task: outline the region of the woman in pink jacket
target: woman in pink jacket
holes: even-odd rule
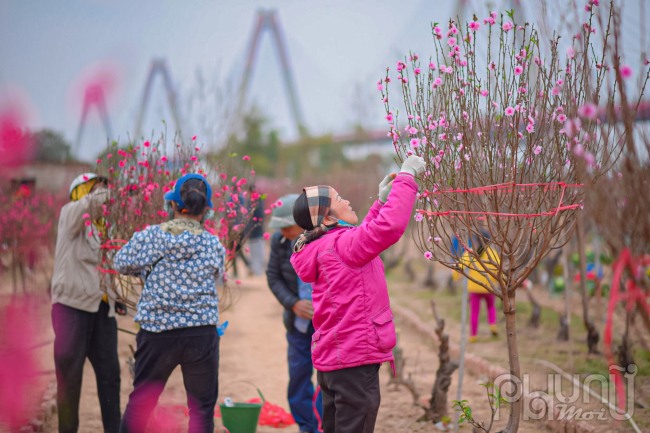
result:
[[[291,261],[301,280],[312,284],[313,320],[315,331],[312,338],[312,358],[323,397],[323,429],[325,433],[364,433],[373,432],[380,401],[380,394],[378,370],[381,363],[393,362],[392,349],[397,343],[383,265],[379,254],[399,240],[408,225],[418,188],[414,178],[424,170],[425,162],[421,157],[411,156],[404,163],[400,173],[387,176],[379,186],[379,198],[373,205],[363,223],[357,226],[359,219],[347,202],[330,186],[307,187],[294,205],[293,215],[296,223],[307,231],[297,239]]]

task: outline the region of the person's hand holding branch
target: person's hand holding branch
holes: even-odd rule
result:
[[[417,176],[423,173],[426,167],[426,163],[422,157],[415,155],[411,155],[406,159],[402,165],[401,172],[410,174],[414,176]]]
[[[396,176],[396,173],[391,173],[385,177],[379,185],[379,191],[378,196],[380,201],[385,203],[392,188],[394,180]]]

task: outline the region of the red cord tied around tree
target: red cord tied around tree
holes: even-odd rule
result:
[[[114,240],[109,240],[104,244],[100,246],[100,249],[113,249],[120,250],[122,246],[111,245],[111,243],[119,242],[120,243],[128,243],[128,241],[120,239],[112,239]],[[115,270],[107,269],[104,268],[100,265],[98,265],[96,269],[97,270],[103,273],[115,274],[117,275],[120,273]]]
[[[474,188],[463,190],[459,189],[455,190],[435,191],[424,191],[420,196],[428,196],[434,194],[452,194],[467,193],[481,195],[489,193],[512,193],[519,189],[524,193],[528,188],[543,187],[543,191],[557,189],[561,189],[561,194],[556,207],[544,212],[533,214],[518,214],[494,212],[451,210],[440,212],[427,211],[422,209],[417,209],[416,212],[422,215],[431,216],[451,216],[453,219],[455,214],[478,215],[483,215],[477,219],[485,219],[487,215],[505,217],[515,217],[532,218],[546,216],[554,216],[561,211],[580,208],[583,204],[562,205],[563,198],[567,187],[581,187],[584,185],[578,184],[567,184],[564,182],[556,182],[554,183],[532,183],[524,184],[506,183]],[[458,216],[462,219],[464,217]]]
[[[612,339],[612,331],[614,311],[618,301],[627,301],[626,310],[631,311],[637,303],[650,315],[650,307],[647,301],[648,293],[644,292],[636,283],[641,277],[641,267],[650,265],[650,256],[633,257],[628,249],[625,249],[613,264],[612,288],[608,305],[607,317],[607,321],[605,329],[604,348],[609,367],[610,374],[613,372],[618,400],[618,408],[621,414],[625,414],[626,400],[625,387],[623,383],[623,378],[621,372],[617,367],[615,357],[611,347]],[[621,280],[625,268],[629,269],[633,278],[626,280],[626,293],[619,293],[620,280]]]
[[[322,424],[322,420],[316,406],[316,403],[318,395],[321,390],[320,386],[317,386],[317,388],[313,396],[312,401],[312,407],[315,415],[318,422],[318,432],[322,433],[323,431]]]
[[[263,405],[261,411],[258,423],[261,426],[270,426],[276,428],[283,428],[295,424],[295,421],[292,415],[279,406],[266,401]],[[263,399],[259,398],[253,398],[247,403],[261,404]]]

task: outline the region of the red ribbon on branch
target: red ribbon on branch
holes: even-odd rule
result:
[[[561,188],[562,192],[557,207],[541,213],[533,214],[519,214],[492,212],[462,211],[452,210],[441,212],[434,212],[421,209],[415,211],[421,214],[431,216],[448,216],[455,217],[452,214],[483,215],[509,217],[516,217],[531,218],[543,216],[554,216],[561,211],[579,208],[581,204],[562,206],[562,201],[567,187],[582,187],[582,184],[567,184],[564,182],[556,182],[554,183],[537,183],[521,184],[509,183],[499,184],[463,190],[459,189],[455,190],[439,191],[425,191],[421,195],[440,194],[447,194],[466,193],[483,194],[490,191],[496,193],[501,192],[510,193],[515,192],[516,188],[521,188],[521,191],[525,191],[525,187],[529,187],[544,186],[544,190],[549,189]]]

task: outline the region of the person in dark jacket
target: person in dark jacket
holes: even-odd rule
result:
[[[269,228],[280,229],[271,237],[271,251],[266,273],[269,286],[274,295],[284,307],[284,323],[287,330],[289,374],[288,399],[292,414],[302,432],[316,432],[318,428],[318,421],[313,410],[312,402],[314,387],[312,382],[313,366],[311,358],[311,340],[314,330],[311,320],[313,316],[313,307],[309,296],[301,295],[305,290],[299,290],[299,282],[303,288],[305,283],[301,283],[290,261],[292,250],[291,242],[304,232],[294,221],[292,213],[297,194],[292,194],[280,198],[278,205],[273,210]],[[320,393],[316,405],[322,418],[322,402]]]

